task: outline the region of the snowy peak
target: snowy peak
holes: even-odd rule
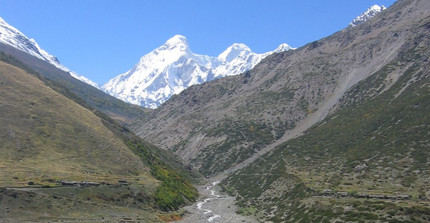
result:
[[[359,16],[354,19],[349,25],[349,26],[353,27],[357,25],[361,24],[369,20],[381,12],[386,9],[386,7],[382,5],[381,6],[377,5],[374,5],[369,8],[368,8],[366,12],[363,13]]]
[[[278,53],[290,50],[294,49],[296,49],[292,47],[285,43],[281,44],[272,52]]]
[[[181,35],[175,35],[158,48],[140,58],[139,62],[130,70],[108,81],[102,88],[106,92],[118,98],[130,103],[152,108],[156,108],[171,97],[173,94],[177,94],[189,87],[193,85],[200,84],[218,78],[242,73],[252,68],[264,58],[273,53],[293,49],[286,44],[281,44],[276,50],[261,54],[253,53],[249,47],[244,44],[236,43],[229,47],[217,57],[213,57],[205,55],[196,54],[192,52],[185,37]]]
[[[247,46],[245,44],[239,43],[234,43],[232,46],[228,47],[225,51],[221,53],[218,57],[219,60],[229,62],[233,60],[241,55],[244,55],[252,53],[251,49]]]
[[[69,72],[71,76],[79,80],[98,88],[98,85],[85,77],[70,71],[69,69],[62,65],[56,57],[43,50],[34,39],[30,39],[17,29],[6,22],[0,17],[0,42],[6,44],[24,52],[37,58],[47,62],[56,67],[66,72]]]
[[[181,35],[175,35],[175,36],[166,41],[162,46],[157,49],[162,50],[171,50],[186,51],[190,51],[186,37],[185,37]]]
[[[174,36],[168,40],[167,39],[166,43],[163,45],[172,46],[184,45],[188,47],[188,42],[185,36],[180,35],[176,35]]]

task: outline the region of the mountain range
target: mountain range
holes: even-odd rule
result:
[[[84,76],[76,74],[60,63],[56,57],[51,55],[40,47],[34,39],[30,39],[18,30],[8,24],[0,17],[0,42],[7,44],[13,47],[45,61],[66,72],[75,78],[97,88],[101,89],[107,93],[126,102],[149,108],[156,108],[169,99],[172,95],[176,94],[193,85],[199,84],[222,77],[240,74],[251,69],[268,55],[294,49],[296,49],[284,43],[278,46],[275,50],[260,54],[252,52],[250,48],[244,44],[236,43],[229,47],[217,57],[196,54],[192,52],[186,38],[180,35],[174,36],[161,46],[148,54],[142,57],[134,67],[125,73],[118,76],[112,79],[100,87],[99,85]],[[349,26],[354,26],[364,22],[370,19],[386,8],[383,6],[374,5],[351,22]]]
[[[193,85],[199,84],[222,77],[240,74],[252,68],[264,58],[273,53],[286,51],[294,48],[286,44],[282,44],[276,49],[267,53],[259,54],[252,52],[250,48],[243,44],[234,44],[228,48],[217,57],[196,54],[191,51],[187,40],[184,36],[176,35],[170,39],[164,44],[141,58],[137,64],[130,70],[112,79],[101,87],[103,90],[111,95],[130,103],[150,108],[156,108],[172,96]]]
[[[225,192],[236,198],[242,214],[255,216],[259,222],[387,222],[415,221],[424,223],[430,219],[428,204],[430,199],[429,176],[429,98],[430,2],[423,0],[401,0],[364,23],[348,27],[322,39],[307,44],[297,49],[269,55],[252,69],[242,74],[226,77],[190,87],[171,98],[131,127],[134,132],[162,148],[174,152],[209,179],[220,180]]]
[[[186,38],[180,35],[176,35],[170,39],[163,45],[141,58],[137,64],[127,72],[112,79],[102,86],[103,90],[111,95],[127,102],[149,108],[156,108],[169,99],[172,95],[177,94],[193,85],[199,84],[223,77],[241,74],[251,69],[263,59],[269,55],[295,49],[285,43],[281,44],[275,50],[260,54],[252,52],[250,48],[244,44],[236,43],[229,47],[223,52],[216,57],[196,54],[192,52]],[[350,24],[351,27],[365,22],[384,10],[385,6],[373,5],[365,12],[353,20]]]
[[[217,57],[193,54],[184,36],[177,35],[144,57],[128,72],[114,79],[111,86],[123,84],[119,92],[130,93],[130,98],[140,104],[141,91],[155,95],[145,106],[157,108],[147,109],[124,102],[71,76],[70,72],[55,65],[58,61],[37,46],[34,40],[30,40],[9,27],[0,32],[0,112],[0,217],[7,222],[26,221],[86,221],[95,222],[116,221],[170,221],[199,212],[199,222],[235,222],[228,216],[224,216],[222,210],[229,210],[242,215],[248,215],[260,222],[426,222],[430,219],[430,149],[430,0],[399,0],[388,8],[372,6],[349,26],[331,35],[293,50],[286,44],[266,54],[256,54],[243,44],[234,44]],[[189,209],[191,213],[175,210],[197,200],[198,194],[191,184],[203,181],[199,174],[204,175],[209,184],[200,187],[208,195]],[[221,205],[215,210],[205,208],[217,199],[223,201],[235,199],[237,205]],[[214,188],[222,188],[224,195],[217,195]],[[157,102],[170,94],[163,104]]]

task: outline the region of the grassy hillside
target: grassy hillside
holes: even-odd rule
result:
[[[0,73],[0,136],[0,169],[0,187],[19,187],[20,189],[1,189],[1,202],[0,215],[2,219],[20,220],[65,219],[100,221],[105,217],[111,215],[111,220],[120,220],[125,217],[157,219],[157,213],[174,210],[196,199],[198,193],[191,185],[190,181],[195,175],[184,167],[178,159],[165,151],[161,151],[154,146],[142,140],[103,113],[93,109],[83,100],[58,83],[46,79],[11,56],[0,54]],[[95,182],[102,185],[90,187],[62,187],[60,181]],[[119,180],[126,181],[127,185],[120,184]],[[39,207],[34,209],[35,204]]]
[[[71,180],[76,177],[90,181],[103,180],[105,175],[115,175],[119,178],[149,175],[149,171],[119,138],[115,137],[110,130],[106,128],[95,114],[56,92],[35,77],[17,68],[2,62],[0,67],[1,81],[1,115],[0,119],[1,125],[0,130],[2,138],[0,144],[3,170],[1,180],[3,185],[25,184],[25,180],[40,181],[55,177]]]
[[[368,78],[353,86],[344,96],[338,106],[339,110],[308,130],[304,135],[283,144],[248,167],[228,177],[223,183],[225,190],[236,196],[243,214],[254,214],[260,218],[277,222],[330,222],[334,221],[373,222],[430,222],[430,158],[430,81],[430,65],[428,59],[430,52],[430,37],[424,29],[430,22],[428,18],[417,24],[418,34],[409,44],[404,46],[402,54]]]

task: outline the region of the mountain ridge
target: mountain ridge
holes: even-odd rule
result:
[[[36,41],[36,40],[28,38],[26,35],[21,32],[16,28],[7,23],[5,20],[0,17],[0,42],[4,43],[29,54],[35,57],[45,61],[64,71],[69,73],[72,76],[77,79],[94,87],[99,88],[98,84],[85,77],[81,75],[77,74],[61,64],[57,57],[50,54],[41,48]]]
[[[298,49],[268,56],[253,69],[240,75],[219,79],[200,85],[193,86],[172,98],[133,127],[135,132],[159,146],[173,151],[206,175],[210,176],[231,168],[256,154],[262,149],[297,127],[310,126],[334,111],[335,106],[347,90],[361,80],[366,78],[392,60],[402,51],[402,47],[407,41],[404,30],[387,31],[394,25],[387,22],[393,20],[401,24],[396,17],[383,12],[376,17],[377,23],[373,19],[359,26],[347,28],[325,38],[308,44]],[[404,14],[406,21],[413,19]],[[375,35],[381,35],[385,38],[376,38]],[[219,153],[225,154],[222,158]]]
[[[387,8],[383,5],[379,6],[380,5],[374,5],[370,7],[364,12],[360,15],[358,16],[352,21],[349,24],[350,27],[353,27],[363,23],[369,20]]]
[[[140,58],[139,62],[129,71],[112,79],[101,87],[104,91],[116,97],[131,103],[151,108],[156,108],[174,94],[177,94],[190,86],[208,81],[225,76],[234,75],[241,73],[253,67],[263,58],[272,53],[293,49],[293,48],[286,44],[281,44],[278,48],[273,51],[261,54],[253,53],[250,48],[243,44],[236,43],[229,47],[217,57],[197,54],[192,52],[185,37],[181,35],[175,35],[164,44],[146,55]]]

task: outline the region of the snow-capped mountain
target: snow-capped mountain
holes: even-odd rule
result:
[[[386,7],[382,5],[381,6],[377,5],[374,5],[369,8],[368,8],[366,12],[363,13],[354,19],[349,25],[351,27],[361,24],[369,20],[381,12],[386,9]]]
[[[47,62],[64,71],[70,73],[70,75],[79,80],[98,88],[98,85],[87,78],[81,75],[79,75],[71,71],[60,63],[59,61],[55,56],[51,55],[40,47],[34,39],[30,39],[17,29],[6,22],[0,17],[0,42],[11,46],[22,51]]]
[[[156,108],[171,97],[173,94],[177,94],[190,86],[226,76],[240,74],[252,68],[264,58],[272,53],[285,51],[293,48],[286,44],[282,44],[276,49],[267,53],[259,54],[252,52],[250,48],[243,44],[234,44],[228,48],[217,57],[196,54],[192,52],[185,37],[180,35],[176,35],[170,39],[164,44],[141,58],[137,64],[130,70],[112,79],[101,87],[104,91],[114,96],[127,102],[151,108]]]

